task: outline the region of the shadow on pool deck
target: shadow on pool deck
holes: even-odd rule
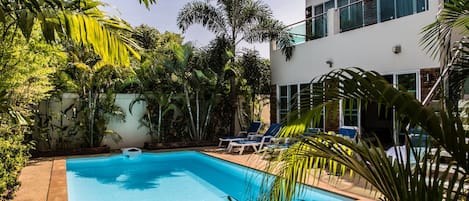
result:
[[[49,158],[40,158],[31,160],[28,164],[22,171],[19,179],[22,184],[13,201],[67,201],[66,165],[65,164],[65,157],[53,157]],[[178,149],[151,151],[149,152],[163,152],[172,151],[195,150],[201,151],[209,155],[260,170],[264,170],[267,160],[262,160],[260,155],[252,154],[239,155],[237,154],[227,154],[221,149],[213,147],[206,148]],[[339,183],[330,184],[327,180],[332,179],[328,176],[323,176],[319,182],[314,185],[322,189],[341,194],[360,200],[375,200],[372,193],[368,190],[364,189],[359,185],[343,180]],[[99,154],[102,156],[111,154]],[[90,157],[88,156],[78,156],[81,157]]]

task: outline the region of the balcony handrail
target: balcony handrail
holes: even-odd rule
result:
[[[286,24],[286,28],[288,28],[299,24],[303,22],[305,22],[311,20],[315,20],[315,18],[328,14],[326,13],[322,13],[322,14],[306,18],[306,19],[300,21],[287,25]]]
[[[337,8],[339,10],[343,8],[349,7],[355,4],[362,3],[363,5],[363,0],[361,0],[351,3],[348,4]]]

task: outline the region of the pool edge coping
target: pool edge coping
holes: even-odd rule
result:
[[[47,201],[68,201],[67,177],[66,174],[66,160],[65,158],[63,159],[56,159],[52,161],[51,176],[50,175],[49,188],[47,194]]]

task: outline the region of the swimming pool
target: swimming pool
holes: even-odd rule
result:
[[[265,175],[261,172],[196,152],[186,151],[182,152],[160,153],[145,153],[134,159],[130,159],[122,155],[117,155],[106,157],[67,159],[67,177],[68,201],[155,201],[229,201],[228,196],[240,201],[256,200],[260,190],[261,182]],[[344,201],[353,200],[330,192],[308,187],[305,193],[296,200],[311,200]]]

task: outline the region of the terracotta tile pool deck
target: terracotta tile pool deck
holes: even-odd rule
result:
[[[31,160],[27,166],[22,171],[19,179],[22,184],[17,193],[14,201],[67,201],[66,165],[65,160],[72,157],[52,157],[50,158],[40,158]],[[344,180],[337,182],[328,182],[335,179],[335,176],[323,175],[320,180],[310,184],[318,188],[343,195],[362,201],[367,201],[376,200],[375,193],[363,188],[361,184],[354,183]],[[257,154],[246,154],[242,155],[225,153],[219,149],[211,147],[212,148],[186,149],[177,149],[180,150],[197,150],[209,155],[246,166],[263,171],[268,162],[262,159],[262,156]],[[90,155],[84,156],[74,156],[72,158],[81,157],[90,157]],[[176,150],[162,150],[157,152],[174,151]],[[104,154],[99,156],[117,154],[114,153],[110,154]]]

